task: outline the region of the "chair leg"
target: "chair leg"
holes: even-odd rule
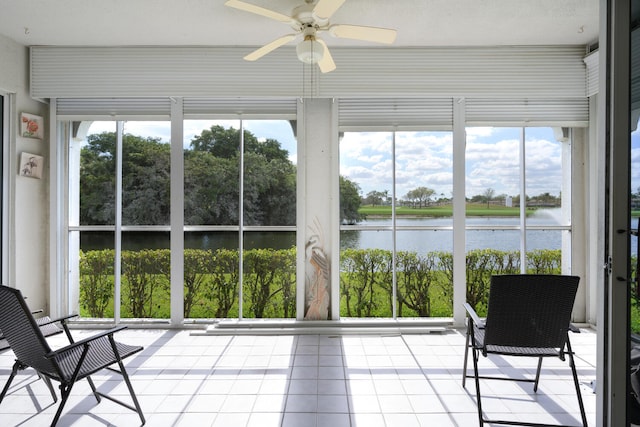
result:
[[[470,342],[471,338],[470,329],[472,326],[471,322],[468,318],[467,323],[467,328],[465,348],[463,367],[462,378],[462,385],[464,389],[466,384],[467,371],[468,351],[469,353]]]
[[[54,417],[51,424],[51,427],[55,427],[62,413],[64,407],[70,394],[73,384],[73,382],[69,384],[60,384],[61,396],[61,401]]]
[[[574,384],[575,387],[583,424],[584,427],[587,427],[587,422],[585,410],[581,392],[577,375],[577,372],[570,342],[567,335],[567,350],[569,358],[569,362],[572,372]]]
[[[540,375],[543,357],[540,357],[538,363],[535,380],[534,383],[534,392],[537,392]]]
[[[12,367],[12,371],[1,393],[0,394],[0,403],[2,402],[11,384],[19,369],[22,369],[20,361],[16,361]]]
[[[129,391],[136,410],[141,420],[143,426],[146,422],[143,413],[137,398],[134,391],[127,372],[121,359],[118,357],[118,363],[120,372],[127,387]]]
[[[24,365],[18,361],[13,364],[12,372],[3,389],[0,395],[0,403],[2,402],[12,382],[16,375],[19,370],[25,369]],[[37,372],[38,377],[43,380],[50,392],[54,403],[58,402],[57,401],[57,396],[54,389],[50,379],[47,377]]]
[[[477,406],[478,410],[479,426],[482,427],[484,424],[481,401],[480,384],[478,366],[478,352],[480,351],[474,348],[472,350],[472,355],[474,367],[474,376],[476,392]]]
[[[89,376],[86,377],[86,378],[91,388],[95,398],[96,398],[98,403],[102,402],[101,401],[101,398],[93,381],[91,377]]]

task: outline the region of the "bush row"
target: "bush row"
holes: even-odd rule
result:
[[[244,251],[242,272],[239,267],[238,250],[209,250],[188,249],[184,251],[184,318],[225,318],[238,317],[239,276],[243,276],[243,318],[295,318],[296,300],[296,249],[292,248],[283,250],[255,249]],[[453,293],[453,256],[447,252],[430,252],[423,255],[413,252],[398,252],[395,260],[397,311],[397,317],[452,317]],[[393,275],[394,265],[391,251],[378,249],[347,249],[340,253],[340,291],[341,317],[391,317],[393,301]],[[123,251],[121,262],[121,316],[127,318],[169,318],[170,250]],[[80,301],[81,315],[96,318],[113,317],[114,275],[114,250],[98,250],[80,252]],[[469,251],[466,257],[467,299],[481,314],[485,310],[490,277],[494,274],[520,273],[520,257],[518,251],[503,251],[486,249]],[[560,250],[537,250],[527,253],[527,272],[559,274],[561,258]]]

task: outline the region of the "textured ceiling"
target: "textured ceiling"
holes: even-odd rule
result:
[[[286,24],[227,7],[224,0],[0,0],[0,33],[22,45],[98,45],[102,46],[149,45],[198,46],[259,46],[292,31]],[[557,45],[587,45],[596,42],[598,37],[598,0],[539,0],[526,2],[514,0],[348,0],[332,17],[330,22],[393,28],[398,30],[396,46]],[[244,0],[288,15],[303,0]],[[329,46],[365,45],[369,43],[337,39],[325,34],[323,37]]]

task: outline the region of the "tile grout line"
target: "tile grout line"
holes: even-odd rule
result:
[[[225,344],[224,348],[217,357],[213,363],[209,373],[200,381],[200,385],[196,389],[191,395],[185,406],[183,411],[181,411],[180,415],[176,418],[172,425],[174,427],[178,426],[183,418],[185,417],[186,411],[191,404],[194,400],[198,393],[202,388],[207,379],[211,377],[215,371],[217,363],[219,362],[228,349],[229,349],[236,337],[237,336],[232,336],[232,338]],[[219,413],[216,413],[212,420],[212,424],[218,416]]]
[[[435,395],[436,395],[438,400],[443,407],[446,411],[446,413],[450,420],[454,425],[458,425],[452,416],[451,411],[446,404],[446,403],[441,397],[436,388],[428,377],[424,370],[420,364],[415,354],[406,340],[404,334],[399,334],[404,344],[413,358],[416,364],[420,369],[420,371],[425,379],[429,385],[433,390]]]

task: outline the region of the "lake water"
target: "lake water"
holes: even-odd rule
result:
[[[397,250],[425,253],[432,251],[444,251],[451,252],[453,248],[453,229],[422,229],[430,227],[452,228],[452,218],[398,218],[395,223],[399,229],[397,233],[396,246]],[[467,227],[479,227],[483,229],[467,229],[465,236],[467,250],[489,248],[508,251],[515,251],[520,249],[520,231],[506,228],[519,226],[520,222],[518,218],[473,217],[466,220]],[[392,235],[391,231],[342,231],[341,248],[378,248],[391,250],[393,246]],[[560,249],[562,244],[562,234],[569,232],[560,230],[529,230],[526,235],[527,251],[538,249]],[[391,227],[391,219],[372,219],[363,222],[362,225],[374,227]],[[528,225],[557,225],[544,220],[527,220]],[[413,230],[404,230],[403,227],[413,227]]]
[[[444,228],[452,227],[452,218],[404,218],[397,218],[396,224],[398,228],[396,243],[397,250],[425,253],[432,251],[444,251],[451,252],[453,247],[453,230]],[[506,229],[519,226],[520,218],[506,217],[472,217],[466,219],[467,227],[480,227],[481,229],[467,229],[466,234],[466,250],[489,248],[510,251],[520,250],[520,231]],[[393,246],[391,227],[391,219],[370,219],[359,224],[360,227],[368,227],[374,229],[346,230],[341,231],[341,249],[352,248],[377,248],[391,250]],[[203,249],[238,248],[238,233],[233,231],[207,232],[185,232],[185,247]],[[289,248],[295,245],[295,231],[264,232],[245,232],[244,245],[245,249],[260,248],[271,248],[278,249]],[[144,249],[169,248],[169,232],[130,231],[123,233],[123,249],[135,250]],[[529,230],[526,235],[527,251],[538,249],[561,249],[563,234],[568,235],[568,231],[555,229],[553,230]],[[113,248],[113,232],[88,232],[81,232],[81,246],[83,250]],[[526,219],[528,226],[556,226],[560,225],[558,210],[544,210]],[[410,226],[412,230],[402,229]],[[634,243],[632,253],[636,252]]]

